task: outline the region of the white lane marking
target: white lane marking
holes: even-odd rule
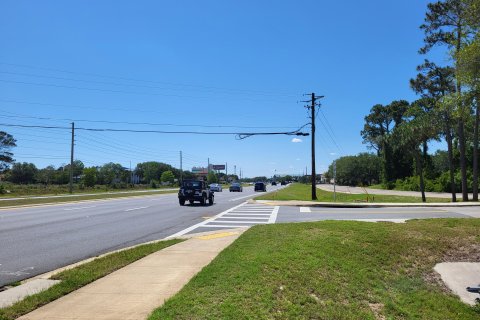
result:
[[[178,232],[165,238],[166,239],[171,239],[177,237],[182,236],[198,228],[198,227],[202,227],[208,223],[213,221],[217,218],[222,216],[246,204],[248,202],[243,202],[243,203],[224,211],[213,217],[194,225]]]
[[[97,206],[85,206],[87,207],[83,207],[67,208],[62,209],[66,211],[78,210],[91,208],[95,208]]]
[[[198,227],[209,228],[247,228],[251,226],[234,225],[202,225]]]
[[[311,208],[309,207],[300,207],[300,213],[311,213]]]
[[[260,220],[267,220],[270,218],[268,217],[239,217],[227,215],[226,215],[221,218],[223,219],[243,219]],[[216,220],[217,223],[220,220]]]
[[[258,196],[258,194],[253,194],[245,196],[232,199],[231,199],[227,201],[231,201],[230,202],[239,200],[251,197]]]
[[[214,224],[215,223],[222,223],[239,224],[266,224],[269,222],[267,221],[263,221],[265,222],[259,221],[229,221],[219,220],[215,220]],[[205,225],[208,226],[208,225],[209,224]]]
[[[225,217],[228,216],[241,216],[245,217],[254,216],[265,216],[270,217],[271,213],[265,214],[246,213],[238,213],[234,212],[236,213],[230,213],[225,215]]]
[[[125,212],[137,210],[148,208],[150,207],[148,206],[143,206],[145,207],[140,207],[128,209],[124,210]]]
[[[275,206],[271,216],[270,215],[269,223],[271,224],[276,222],[274,221],[276,221],[279,209],[279,206]]]
[[[30,273],[31,272],[26,272],[34,269],[34,267],[28,267],[17,271],[0,271],[0,275],[4,275],[17,276],[29,275]]]

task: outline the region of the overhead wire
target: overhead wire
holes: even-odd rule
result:
[[[254,94],[279,95],[283,95],[295,97],[297,96],[297,93],[276,92],[272,92],[256,90],[236,89],[211,86],[200,85],[180,83],[161,81],[149,80],[126,77],[106,75],[99,74],[95,73],[81,72],[76,71],[42,67],[22,64],[16,64],[12,63],[0,62],[0,64],[5,65],[16,67],[50,71],[71,74],[110,79],[122,80],[147,83],[154,83],[158,84],[185,87],[207,89],[234,91],[241,93]]]

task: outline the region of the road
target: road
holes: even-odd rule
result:
[[[110,251],[153,240],[162,239],[169,236],[193,232],[198,232],[258,224],[326,220],[330,219],[351,220],[361,220],[372,219],[394,221],[402,221],[406,219],[452,217],[465,218],[480,217],[479,208],[365,208],[367,209],[276,207],[258,204],[249,204],[244,201],[257,195],[251,187],[246,187],[243,193],[215,192],[215,205],[203,207],[199,205],[179,207],[176,194],[157,195],[141,197],[81,202],[57,205],[0,210],[0,287],[6,284],[24,279]],[[269,191],[281,188],[268,186]]]
[[[130,198],[89,201],[56,205],[0,210],[0,286],[27,278],[107,252],[145,242],[164,238],[205,220],[241,203],[258,194],[253,191],[253,187],[245,187],[243,193],[215,192],[215,204],[211,206],[189,205],[180,208],[176,194],[169,194]],[[269,186],[268,191],[280,188]]]

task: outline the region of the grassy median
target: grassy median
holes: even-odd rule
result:
[[[128,197],[141,196],[174,193],[178,192],[178,190],[159,190],[157,191],[135,192],[120,192],[102,193],[93,195],[59,196],[52,198],[38,198],[34,199],[28,198],[15,200],[11,200],[6,198],[0,201],[0,207],[8,207],[26,205],[53,204],[59,203],[92,200],[110,199],[117,198]]]
[[[414,220],[405,224],[334,221],[256,226],[250,229],[191,280],[183,289],[150,316],[148,320],[167,319],[390,319],[480,319],[480,309],[464,304],[444,287],[432,268],[436,263],[446,261],[480,261],[480,219],[433,219],[429,220]]]
[[[349,194],[336,192],[336,202],[352,202],[356,203],[361,202],[386,203],[417,203],[422,202],[421,197],[387,195],[363,194]],[[257,200],[294,200],[311,201],[311,186],[304,184],[294,183],[283,189],[254,198]],[[317,194],[318,202],[334,202],[334,193],[322,190],[317,188]],[[427,202],[450,202],[450,199],[446,198],[427,198]]]
[[[6,308],[0,308],[0,320],[11,320],[34,310],[65,295],[86,285],[119,269],[129,264],[150,254],[180,242],[184,240],[175,239],[147,244],[110,254],[79,266],[62,272],[52,277],[52,279],[61,280],[61,282],[40,293],[27,297],[11,306]]]

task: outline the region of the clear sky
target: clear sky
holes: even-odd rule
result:
[[[367,151],[360,136],[364,117],[375,103],[386,104],[399,98],[413,101],[416,97],[409,87],[409,79],[416,75],[415,67],[426,58],[416,53],[422,44],[423,35],[420,29],[428,1],[420,0],[392,1],[378,0],[356,1],[218,1],[46,1],[5,0],[0,3],[0,127],[18,140],[14,153],[17,161],[33,162],[39,167],[68,163],[70,154],[70,131],[57,129],[12,128],[3,124],[69,126],[73,118],[77,127],[177,131],[222,132],[250,132],[291,131],[309,122],[303,100],[309,99],[302,94],[314,92],[325,97],[322,101],[322,110],[317,119],[317,171],[323,172],[331,161],[338,156]],[[218,136],[197,135],[95,132],[76,131],[76,157],[88,166],[114,161],[133,168],[136,163],[151,160],[166,162],[179,168],[179,150],[184,152],[184,170],[199,165],[228,163],[229,173],[242,168],[245,176],[301,173],[310,168],[310,137],[300,137],[303,142],[292,142],[293,136],[256,136],[237,141],[234,135]],[[435,61],[443,63],[447,57],[436,51]],[[124,122],[167,125],[128,124]]]

